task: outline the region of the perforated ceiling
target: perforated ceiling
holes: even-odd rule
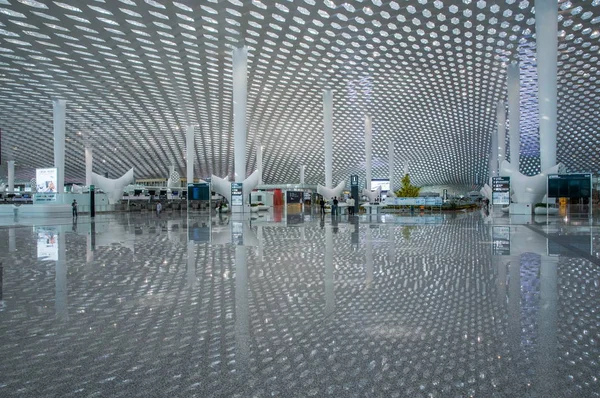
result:
[[[31,179],[35,167],[52,166],[52,96],[68,99],[66,179],[82,181],[84,172],[83,141],[88,135],[96,148],[94,171],[116,177],[133,165],[137,177],[165,177],[171,162],[185,176],[185,126],[189,123],[197,125],[195,176],[233,174],[231,48],[244,44],[249,47],[248,173],[256,168],[254,146],[264,144],[264,180],[268,182],[298,182],[298,165],[306,164],[306,182],[323,183],[322,89],[334,88],[334,182],[364,169],[363,114],[374,116],[373,177],[387,177],[387,142],[396,142],[398,179],[407,160],[417,185],[472,184],[486,179],[490,136],[495,126],[495,103],[505,97],[505,65],[516,58],[522,60],[522,169],[529,174],[539,169],[537,128],[534,1],[406,1],[236,0],[104,0],[0,0],[0,127],[2,131],[2,159],[17,160],[17,177]],[[598,76],[600,0],[560,3],[558,157],[571,171],[600,171]]]

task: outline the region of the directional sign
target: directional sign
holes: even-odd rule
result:
[[[510,205],[510,177],[492,177],[492,205]]]

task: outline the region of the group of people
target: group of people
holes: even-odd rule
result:
[[[348,215],[353,216],[355,213],[355,201],[353,197],[349,197],[346,201],[348,208]],[[331,215],[338,215],[339,211],[339,201],[337,197],[334,197],[331,202]],[[321,210],[321,214],[324,215],[325,213],[325,208],[326,202],[322,196],[319,203]]]

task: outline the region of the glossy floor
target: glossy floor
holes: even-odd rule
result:
[[[176,214],[99,216],[94,223],[82,215],[76,224],[68,220],[27,221],[5,220],[9,225],[0,228],[0,397],[185,397],[232,396],[433,397],[476,396],[519,397],[583,397],[600,395],[600,231],[595,220],[563,220],[516,226],[509,218],[486,216],[480,212],[443,215],[320,218],[318,214],[277,212],[249,220]]]

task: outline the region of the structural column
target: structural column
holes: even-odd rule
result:
[[[324,142],[325,174],[325,188],[332,188],[332,155],[333,145],[332,141],[333,125],[333,93],[331,89],[326,89],[323,93],[323,110],[324,114],[323,118],[324,122]]]
[[[557,67],[558,45],[558,0],[535,0],[536,49],[537,57],[539,112],[540,150],[541,170],[542,172],[556,165],[557,123]]]
[[[188,125],[186,131],[186,180],[188,184],[193,183],[194,181],[194,164],[195,150],[194,139],[195,133],[193,125]]]
[[[490,180],[489,184],[491,185],[491,178],[497,176],[498,172],[498,136],[496,132],[492,132],[491,137],[491,142],[490,149],[491,151],[489,161],[489,168],[488,166]]]
[[[305,165],[301,165],[300,168],[300,184],[305,184]]]
[[[257,168],[259,175],[259,180],[258,185],[262,185],[263,183],[263,147],[261,143],[258,143],[257,147],[256,148],[256,156]]]
[[[510,163],[514,170],[519,171],[520,157],[520,68],[518,63],[511,63],[507,69],[507,80],[509,123],[509,133]]]
[[[89,187],[92,183],[92,178],[93,156],[93,150],[90,146],[86,146],[84,150],[85,154],[85,185]]]
[[[64,193],[64,179],[65,157],[65,138],[66,116],[66,100],[56,99],[53,102],[53,112],[54,134],[54,165],[57,170],[57,183],[56,192],[60,194]]]
[[[365,119],[365,158],[366,162],[365,167],[366,188],[369,192],[371,191],[372,173],[372,117],[366,114]]]
[[[8,191],[10,192],[14,191],[14,171],[15,161],[12,161],[12,160],[7,162],[8,170]]]
[[[503,101],[499,101],[497,107],[497,122],[498,126],[497,135],[497,157],[498,165],[501,165],[505,158],[506,127],[506,118],[505,105]]]
[[[234,152],[235,182],[243,182],[246,176],[246,113],[247,91],[247,47],[233,49],[233,114],[234,136]]]
[[[390,192],[395,192],[394,187],[394,173],[395,153],[394,142],[390,142],[388,148],[388,155],[389,161],[388,160],[389,175]]]

